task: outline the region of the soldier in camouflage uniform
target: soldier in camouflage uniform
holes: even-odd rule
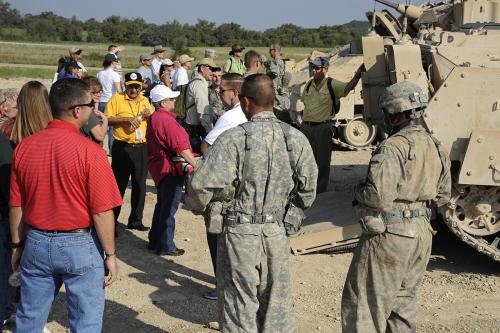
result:
[[[209,87],[208,95],[209,99],[209,103],[212,109],[213,113],[213,123],[215,124],[217,120],[224,112],[224,106],[220,96],[220,89],[222,74],[221,68],[217,68],[216,70],[212,71],[212,75],[211,84]]]
[[[278,120],[271,111],[274,100],[274,90],[270,78],[263,74],[256,74],[246,78],[241,91],[241,106],[249,121],[221,134],[199,163],[188,185],[186,204],[192,210],[202,212],[208,207],[212,212],[214,205],[222,203],[215,214],[222,214],[223,219],[218,239],[217,278],[219,326],[222,333],[297,333],[294,319],[288,263],[290,251],[286,231],[295,216],[303,216],[302,209],[308,208],[314,200],[317,174],[317,170],[311,148],[303,134]]]
[[[291,123],[291,119],[289,114],[291,93],[289,88],[290,74],[285,75],[285,65],[284,61],[281,57],[281,48],[279,44],[271,44],[269,51],[271,58],[272,59],[263,63],[266,68],[266,73],[273,81],[275,93],[275,98],[273,110],[278,119],[287,123]]]
[[[427,103],[427,96],[417,84],[405,81],[388,87],[381,97],[380,105],[386,117],[388,125],[394,127],[393,134],[379,146],[372,156],[366,181],[355,189],[355,208],[358,212],[363,230],[363,234],[353,257],[342,295],[342,325],[344,333],[387,332],[415,332],[416,294],[422,280],[430,256],[433,231],[430,224],[430,202],[440,207],[449,201],[451,189],[450,163],[448,154],[437,140],[433,137],[418,123]]]

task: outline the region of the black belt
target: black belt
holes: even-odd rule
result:
[[[92,230],[91,229],[90,227],[71,230],[47,230],[41,229],[31,226],[31,229],[46,233],[56,234],[65,233],[88,233]]]
[[[147,144],[145,143],[147,142],[137,143],[130,143],[119,140],[114,140],[113,144],[119,144],[124,145],[135,148],[137,147],[141,147]]]
[[[317,122],[313,122],[303,121],[303,124],[310,126],[317,126],[323,124],[327,124],[333,122],[330,120],[325,120],[327,121]]]

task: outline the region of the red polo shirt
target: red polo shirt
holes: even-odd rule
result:
[[[107,211],[123,203],[114,177],[106,155],[98,145],[81,135],[77,127],[71,123],[59,120],[49,122],[47,128],[22,140],[15,150],[11,173],[10,206],[23,208],[23,221],[28,224],[37,228],[47,230],[71,230],[93,226],[92,214]]]
[[[181,152],[188,149],[191,150],[191,147],[188,134],[185,130],[176,120],[176,114],[162,109],[157,109],[150,117],[147,129],[146,139],[148,150],[148,168],[157,187],[164,176],[172,172],[173,165],[170,158],[174,156],[180,156]]]

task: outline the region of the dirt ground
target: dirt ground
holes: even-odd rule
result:
[[[180,208],[177,214],[176,245],[186,250],[186,255],[179,257],[160,257],[147,250],[147,233],[127,230],[120,224],[117,244],[120,267],[119,280],[106,290],[106,307],[103,333],[136,332],[201,333],[215,332],[205,326],[216,319],[216,302],[203,299],[202,295],[215,286],[202,218]],[[433,253],[419,295],[417,326],[419,332],[500,332],[500,265],[470,249],[447,231],[441,221],[435,221],[436,227],[439,231],[434,240]],[[333,254],[323,253],[300,256],[290,256],[294,305],[299,332],[340,332],[340,297],[347,272],[353,253]],[[363,178],[370,152],[358,152],[336,151],[333,155],[333,160],[330,190],[346,196],[352,196],[351,186]],[[48,320],[48,326],[53,333],[68,332],[65,305],[65,294],[62,290],[55,302]],[[150,225],[156,199],[153,181],[148,178],[148,189],[143,224]],[[125,222],[129,212],[129,191],[127,191],[120,221]],[[0,80],[0,87],[7,87],[4,80]],[[331,209],[342,209],[332,202]]]

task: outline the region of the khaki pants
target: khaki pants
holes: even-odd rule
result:
[[[342,332],[347,333],[388,332],[399,333],[416,331],[415,323],[416,311],[416,294],[426,270],[430,255],[432,242],[432,235],[428,219],[421,217],[405,223],[413,223],[410,227],[415,228],[415,237],[407,237],[386,232],[379,235],[363,237],[354,253],[345,284],[342,297]]]
[[[217,254],[217,271],[218,311],[221,333],[297,333],[291,298],[291,290],[288,263],[290,253],[288,240],[285,234],[285,230],[276,223],[266,223],[264,224],[240,224],[233,227],[225,227],[224,233],[219,235]]]

